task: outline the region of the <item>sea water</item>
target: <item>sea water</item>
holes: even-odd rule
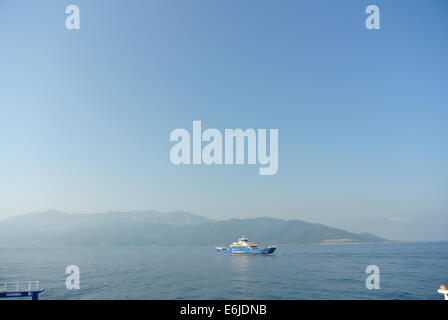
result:
[[[213,246],[127,247],[86,246],[82,247],[0,247],[0,282],[38,280],[46,290],[39,299],[439,299],[444,298],[436,292],[440,284],[448,282],[448,242],[424,243],[335,244],[307,245],[280,245],[273,256],[239,256],[217,255]],[[66,268],[70,265],[77,265],[80,271],[80,290],[70,290],[66,289]],[[377,265],[380,271],[380,289],[370,291],[366,287],[366,268],[370,265]]]

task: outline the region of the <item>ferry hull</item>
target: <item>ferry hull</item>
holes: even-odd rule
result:
[[[216,248],[218,254],[242,255],[247,255],[268,254],[273,254],[276,249],[276,247],[271,247],[260,249],[252,249],[241,247],[237,247],[239,248]]]

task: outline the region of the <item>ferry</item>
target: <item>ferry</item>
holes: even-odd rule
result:
[[[249,242],[248,238],[244,237],[239,238],[237,242],[233,242],[229,247],[216,247],[217,253],[220,254],[244,255],[268,254],[272,254],[276,250],[276,246],[270,246],[266,248],[260,248],[257,244]]]

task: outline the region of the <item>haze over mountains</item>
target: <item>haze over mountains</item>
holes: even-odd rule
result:
[[[26,214],[8,218],[0,221],[0,245],[32,244],[37,245],[104,245],[127,246],[168,245],[210,245],[227,244],[244,235],[261,244],[300,244],[323,243],[358,242],[381,242],[386,240],[371,234],[357,234],[319,224],[309,223],[298,220],[284,220],[265,217],[250,219],[213,220],[208,218],[181,211],[163,213],[156,211],[111,212],[89,214],[70,214],[54,210],[50,210],[45,212]]]

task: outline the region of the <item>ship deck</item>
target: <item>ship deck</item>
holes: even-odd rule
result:
[[[44,292],[46,290],[43,288],[39,288],[39,281],[28,281],[26,282],[8,282],[0,283],[0,298],[15,298],[30,297],[34,300],[38,300],[39,294]]]

